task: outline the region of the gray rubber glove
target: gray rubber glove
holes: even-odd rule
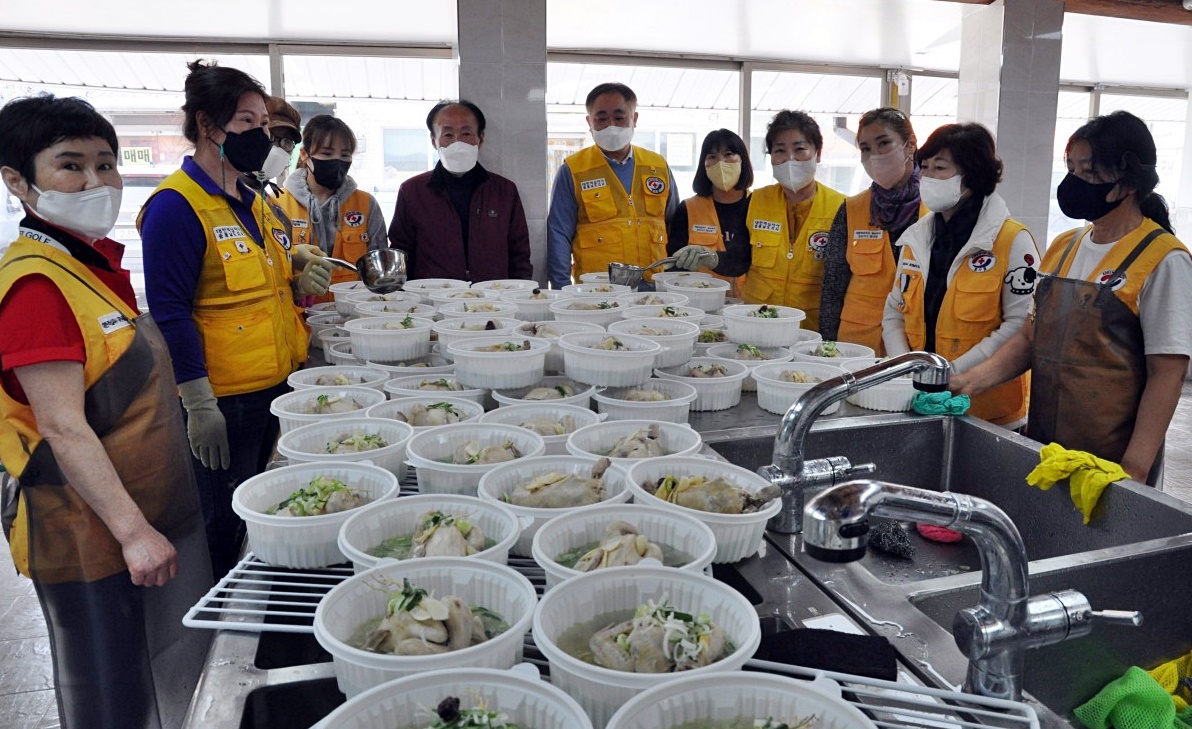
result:
[[[713,250],[707,247],[698,245],[688,245],[675,253],[675,267],[691,271],[695,271],[702,267],[714,268],[718,262],[718,256]]]
[[[314,258],[319,257],[325,257],[326,254],[316,245],[310,244],[295,244],[291,251],[291,259],[294,272],[301,272],[304,267]]]
[[[230,449],[228,443],[226,421],[219,408],[208,378],[202,377],[179,384],[179,391],[183,406],[188,413],[187,424],[188,438],[193,455],[200,460],[206,468],[227,470],[230,465]]]
[[[323,257],[311,257],[303,267],[301,272],[294,282],[295,292],[300,296],[321,295],[327,292],[331,281],[332,264]]]

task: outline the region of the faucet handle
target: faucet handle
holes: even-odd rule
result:
[[[1090,619],[1111,624],[1123,625],[1135,627],[1141,626],[1143,622],[1143,615],[1141,611],[1105,610],[1092,610],[1087,613]]]

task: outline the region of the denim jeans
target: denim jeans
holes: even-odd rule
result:
[[[265,471],[274,450],[280,429],[278,419],[269,411],[273,399],[290,391],[289,385],[283,382],[265,390],[218,398],[218,405],[225,419],[230,453],[230,466],[227,470],[205,468],[200,461],[192,456],[192,465],[198,487],[214,577],[218,581],[236,565],[245,533],[245,525],[232,509],[231,500],[234,489],[246,479]]]

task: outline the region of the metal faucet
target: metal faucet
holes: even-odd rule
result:
[[[949,381],[950,364],[944,357],[933,353],[913,351],[886,360],[856,372],[847,372],[819,383],[803,394],[786,412],[776,435],[772,464],[758,469],[758,474],[782,489],[783,506],[781,511],[768,522],[768,529],[779,533],[792,534],[802,531],[804,501],[807,489],[829,486],[855,476],[875,471],[875,465],[871,463],[852,466],[847,458],[838,456],[804,461],[804,443],[813,422],[824,409],[854,393],[898,377],[912,373],[915,389],[932,392],[945,390]]]
[[[951,629],[958,648],[970,660],[964,687],[970,693],[1012,700],[1021,700],[1024,650],[1090,634],[1093,620],[1137,626],[1143,622],[1139,611],[1093,611],[1085,595],[1072,589],[1030,597],[1026,553],[1021,537],[1012,520],[996,505],[977,497],[949,492],[938,492],[871,480],[858,480],[830,488],[808,502],[804,515],[804,545],[809,556],[830,562],[856,561],[865,555],[871,515],[929,523],[960,531],[973,539],[980,555],[982,574],[979,606],[959,610]]]

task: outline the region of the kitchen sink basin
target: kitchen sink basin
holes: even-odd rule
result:
[[[1192,559],[1187,538],[1156,550],[1031,573],[1030,590],[1032,596],[1071,588],[1083,592],[1095,610],[1141,610],[1144,621],[1139,628],[1095,622],[1090,635],[1025,651],[1024,691],[1059,715],[1069,716],[1071,709],[1089,700],[1109,682],[1122,676],[1131,665],[1148,669],[1192,651],[1192,615],[1185,596],[1181,595]],[[946,630],[950,631],[956,611],[978,604],[978,585],[970,584],[914,593],[908,597],[913,605]]]
[[[1142,542],[1192,532],[1192,507],[1134,482],[1118,484],[1105,491],[1089,525],[1084,525],[1070,498],[1066,480],[1046,492],[1025,484],[1025,476],[1038,464],[1040,444],[977,419],[904,415],[886,415],[823,420],[812,429],[806,441],[806,459],[845,455],[854,464],[873,462],[878,467],[872,478],[925,489],[970,494],[995,503],[1007,513],[1020,530],[1030,560],[1037,561]],[[876,578],[888,584],[905,584],[980,569],[976,548],[967,537],[958,544],[942,544],[922,539],[912,526],[908,530],[917,553],[911,561],[870,549],[860,564]],[[771,462],[774,436],[730,437],[706,439],[710,448],[728,461],[753,470]]]

